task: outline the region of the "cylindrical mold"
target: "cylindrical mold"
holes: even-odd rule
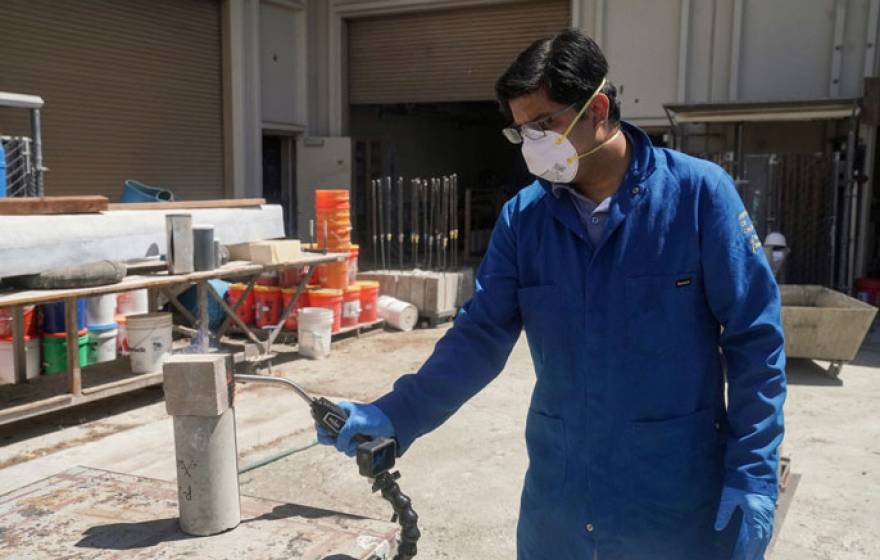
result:
[[[218,416],[173,416],[179,500],[180,525],[182,532],[197,536],[209,536],[234,528],[240,524],[240,504],[234,408],[230,407]]]
[[[210,225],[195,225],[193,228],[193,249],[194,271],[209,271],[214,269],[218,266],[215,261],[214,227]]]
[[[188,214],[167,214],[166,219],[166,229],[167,251],[166,256],[168,269],[170,274],[188,274],[194,272],[192,217]]]

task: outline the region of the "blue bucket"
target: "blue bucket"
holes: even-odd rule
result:
[[[55,303],[45,304],[41,306],[43,322],[43,331],[52,334],[62,333],[66,332],[65,323],[65,319],[64,302],[53,302]],[[85,299],[81,298],[77,300],[77,332],[83,331],[86,327],[85,322]]]
[[[125,180],[123,191],[120,202],[127,203],[169,202],[174,200],[174,196],[172,192],[164,188],[149,186],[134,180]]]
[[[6,197],[7,191],[6,164],[5,153],[2,144],[0,144],[0,198]]]

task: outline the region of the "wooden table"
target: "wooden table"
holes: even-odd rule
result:
[[[349,256],[343,253],[307,253],[295,261],[266,265],[244,261],[233,261],[214,270],[181,275],[171,275],[164,271],[126,276],[120,283],[88,288],[56,290],[28,290],[0,292],[0,308],[12,308],[15,384],[0,386],[0,425],[162,383],[162,373],[131,374],[127,359],[87,367],[86,383],[79,363],[77,333],[77,299],[142,289],[148,289],[151,313],[156,311],[158,294],[163,292],[172,304],[193,325],[194,344],[207,348],[210,334],[207,302],[209,297],[215,298],[228,316],[216,335],[219,340],[233,322],[260,348],[262,354],[268,355],[289,316],[318,264],[343,261]],[[48,303],[65,301],[65,319],[67,335],[67,366],[66,377],[54,374],[27,381],[24,332],[23,306]],[[285,308],[279,323],[267,331],[263,340],[255,332],[235,315],[239,305],[252,290],[261,273],[291,269],[301,269],[309,266],[310,272],[303,276],[292,299]],[[248,286],[245,295],[234,305],[230,307],[208,282],[215,279],[242,279]],[[193,285],[197,287],[200,316],[195,317],[178,302],[174,288]]]

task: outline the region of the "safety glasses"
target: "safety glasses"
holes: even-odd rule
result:
[[[518,144],[522,143],[524,138],[532,140],[538,140],[542,138],[546,135],[546,131],[551,128],[550,124],[555,118],[576,107],[577,103],[573,103],[568,106],[555,113],[536,121],[529,122],[522,125],[503,128],[502,133],[508,141],[514,144]]]

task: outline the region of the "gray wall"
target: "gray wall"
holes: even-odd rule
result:
[[[863,77],[876,74],[877,54],[875,47],[879,2],[875,0],[650,0],[573,0],[574,24],[595,37],[609,56],[612,80],[623,88],[624,114],[640,124],[660,124],[666,119],[661,106],[666,102],[688,102],[773,101],[857,97],[861,95]]]

